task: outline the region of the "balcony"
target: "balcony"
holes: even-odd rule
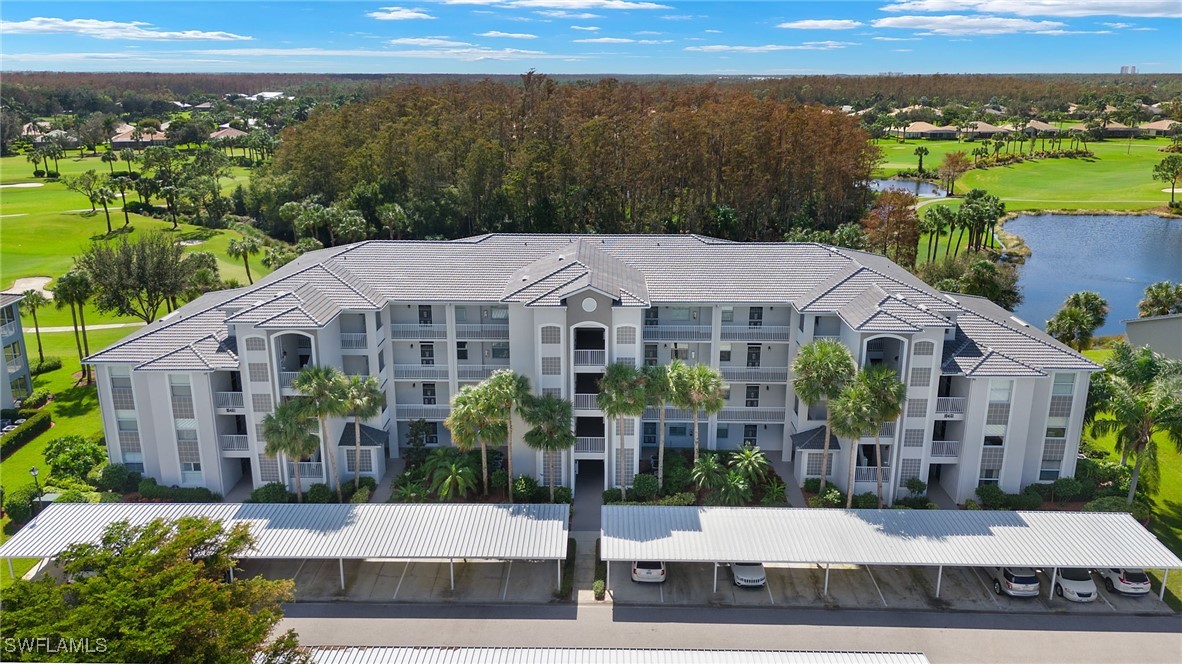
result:
[[[954,459],[959,457],[961,445],[961,441],[938,441],[934,440],[931,444],[931,452],[930,456],[934,459],[946,459],[950,458]]]
[[[606,350],[582,350],[576,349],[574,352],[574,365],[577,367],[602,367],[606,366]]]
[[[415,420],[420,419],[440,421],[446,419],[450,412],[450,405],[416,405],[400,405],[396,406],[396,417],[401,420]]]
[[[964,397],[938,397],[936,407],[936,415],[946,419],[962,419],[965,413],[967,399]]]
[[[576,410],[598,410],[598,394],[577,394],[574,395],[574,400],[573,405]]]
[[[239,410],[244,409],[244,401],[242,392],[215,392],[215,405],[217,409]]]
[[[323,462],[298,462],[300,480],[317,479],[322,480],[324,477],[324,466]],[[293,479],[295,475],[295,464],[288,462],[288,469],[289,474]]]
[[[16,335],[18,328],[16,321],[11,321],[0,326],[0,337],[7,338]]]
[[[679,409],[671,406],[665,406],[665,420],[688,421],[693,419],[693,415],[691,411]],[[645,408],[643,418],[647,420],[657,420],[659,417],[659,410],[655,407],[650,406]],[[699,417],[700,422],[706,420],[705,414],[700,412]]]
[[[711,327],[702,325],[658,325],[644,325],[643,330],[643,340],[648,341],[711,341]]]
[[[606,437],[577,437],[574,452],[577,453],[601,453],[605,452],[606,444]]]
[[[883,422],[880,426],[878,433],[879,438],[884,438],[891,439],[895,437],[896,421],[890,421],[888,422]],[[875,434],[871,433],[867,437],[873,438]]]
[[[424,340],[427,339],[445,339],[447,336],[447,327],[443,324],[415,324],[392,324],[390,327],[391,338],[396,339]]]
[[[223,434],[219,435],[220,446],[222,451],[249,451],[249,440],[247,435],[243,434]]]
[[[363,332],[361,333],[351,333],[341,332],[340,337],[341,350],[364,350],[368,347],[367,334]]]
[[[791,327],[786,326],[761,326],[739,325],[722,325],[721,330],[721,339],[725,341],[776,341],[787,342],[790,338]]]
[[[456,324],[456,338],[462,340],[509,340],[509,326],[507,321],[502,323],[468,324]]]
[[[827,340],[840,341],[840,334],[835,332],[829,333],[817,332],[813,334],[813,341],[822,340]]]
[[[877,483],[878,479],[878,474],[879,468],[872,466],[860,466],[855,468],[855,482],[870,482]],[[889,473],[889,468],[882,468],[883,480],[885,482]]]
[[[732,407],[723,409],[717,418],[721,422],[750,423],[783,423],[785,419],[785,408],[759,408]]]
[[[510,368],[506,365],[457,365],[457,375],[459,381],[481,381],[490,377],[494,371]]]
[[[293,389],[293,382],[299,374],[299,372],[292,372],[280,371],[279,376],[280,387],[283,389]]]
[[[396,380],[444,380],[448,378],[448,367],[444,365],[397,364],[393,366],[393,375]]]
[[[735,366],[733,367],[721,367],[721,372],[724,380],[752,383],[786,383],[788,379],[788,368],[772,368]]]

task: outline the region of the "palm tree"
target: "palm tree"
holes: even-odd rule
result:
[[[37,310],[42,307],[46,306],[51,302],[40,290],[34,289],[30,289],[22,292],[22,297],[21,306],[30,312],[34,323],[35,334],[37,343],[39,362],[44,363],[44,358],[37,314]]]
[[[385,396],[374,376],[344,376],[337,384],[337,396],[344,410],[353,415],[355,440],[354,451],[354,486],[359,486],[361,459],[361,420],[372,418],[380,412]]]
[[[132,163],[136,158],[136,152],[131,148],[125,148],[119,151],[120,158],[126,165],[127,172],[129,176],[132,174]]]
[[[29,152],[26,156],[26,160],[34,165],[34,175],[36,171],[40,170],[39,165],[45,157],[40,147]]]
[[[728,470],[725,465],[719,461],[717,453],[706,453],[695,461],[691,472],[691,476],[699,490],[710,492],[720,487],[725,482]]]
[[[89,349],[85,323],[84,310],[93,293],[93,284],[89,276],[85,271],[78,269],[72,269],[57,280],[54,292],[55,306],[59,309],[69,307],[70,309],[83,377],[88,385],[92,383],[92,379],[89,367],[84,361],[85,357],[89,356]]]
[[[311,429],[307,403],[298,398],[279,404],[274,411],[266,416],[262,423],[262,434],[265,444],[265,451],[268,455],[277,456],[281,454],[292,461],[293,472],[297,502],[302,502],[302,482],[299,474],[300,460],[316,452],[320,441]]]
[[[515,409],[519,409],[529,397],[530,391],[528,379],[510,370],[497,370],[480,386],[485,392],[489,407],[497,421],[504,423],[506,434],[506,462],[508,477],[508,501],[513,503],[513,480],[512,449],[513,445],[512,420]]]
[[[719,504],[730,506],[739,506],[749,501],[752,496],[752,482],[741,472],[733,468],[724,475],[721,483],[718,487]]]
[[[523,419],[533,427],[524,434],[524,441],[530,448],[549,454],[548,469],[550,498],[553,502],[555,495],[555,484],[557,475],[554,465],[556,457],[560,457],[562,452],[573,447],[576,441],[572,428],[573,412],[572,404],[567,400],[551,395],[547,395],[539,398],[529,398],[522,409]]]
[[[1147,385],[1138,387],[1121,375],[1110,376],[1107,411],[1097,416],[1091,427],[1092,435],[1114,435],[1119,446],[1135,458],[1126,504],[1132,506],[1143,460],[1154,449],[1153,437],[1160,433],[1173,443],[1178,450],[1182,452],[1182,374],[1176,371],[1161,372]]]
[[[673,398],[671,375],[673,371],[680,371],[684,364],[681,360],[675,359],[668,365],[647,366],[642,369],[645,378],[646,400],[647,404],[657,408],[659,424],[658,433],[658,461],[657,468],[658,486],[663,488],[665,425],[665,407]]]
[[[928,148],[923,146],[919,146],[914,150],[913,154],[918,157],[918,172],[922,175],[924,171],[923,166],[923,162],[924,156],[928,155],[930,152]]]
[[[866,385],[856,379],[848,382],[843,388],[841,392],[830,404],[829,418],[832,423],[832,430],[837,436],[847,438],[850,442],[848,482],[846,508],[851,508],[855,487],[855,472],[857,464],[857,452],[860,439],[876,426],[873,399]]]
[[[335,486],[338,502],[343,502],[339,475],[336,468],[334,449],[328,438],[327,421],[328,416],[342,415],[348,412],[339,399],[340,394],[337,386],[343,374],[335,367],[307,365],[293,378],[292,387],[306,396],[309,412],[318,419],[321,442],[329,462],[330,472],[330,486]]]
[[[757,446],[745,445],[733,453],[729,460],[729,467],[738,471],[746,477],[752,485],[758,485],[765,480],[769,467],[769,463],[766,456]]]
[[[792,365],[793,379],[791,384],[796,395],[809,406],[837,398],[844,385],[856,374],[856,365],[848,349],[836,340],[819,340],[803,346],[799,351]],[[833,410],[827,407],[820,488],[819,494],[823,494],[829,471],[829,450]]]
[[[258,240],[251,236],[247,235],[240,239],[233,239],[229,241],[227,249],[227,254],[234,258],[241,258],[245,268],[249,283],[253,285],[253,279],[251,275],[249,264],[249,256],[258,254],[260,250],[260,246]]]
[[[1091,324],[1092,320],[1088,313],[1081,308],[1074,306],[1064,306],[1051,318],[1046,321],[1045,331],[1057,340],[1077,350],[1082,351],[1090,347],[1095,327]]]
[[[472,468],[458,460],[452,460],[451,462],[437,468],[431,475],[432,479],[431,490],[440,497],[453,501],[473,491],[476,487],[476,481],[475,474]]]
[[[869,395],[871,405],[875,418],[874,427],[877,476],[877,495],[879,508],[883,508],[883,486],[882,481],[883,459],[881,443],[881,425],[894,421],[901,415],[906,398],[906,386],[899,380],[894,370],[884,366],[871,366],[860,372],[858,379],[865,387]]]
[[[119,199],[122,203],[122,210],[125,217],[125,223],[124,228],[130,225],[130,221],[127,206],[126,194],[127,190],[133,186],[132,181],[126,176],[116,176],[109,179],[111,183],[119,192]]]
[[[507,439],[507,429],[504,422],[497,419],[488,402],[486,391],[477,386],[466,385],[453,397],[450,412],[444,423],[451,433],[454,444],[460,449],[466,451],[479,444],[481,452],[482,482],[484,496],[489,494],[489,480],[487,450],[489,444],[503,444]]]
[[[112,151],[107,151],[102,154],[101,161],[109,164],[110,172],[113,176],[114,172],[114,163],[119,161],[119,154]]]
[[[115,201],[117,197],[112,189],[104,186],[100,186],[94,192],[92,200],[102,205],[105,215],[107,227],[107,233],[110,234],[112,229],[109,212],[108,203]]]
[[[1168,281],[1162,281],[1148,285],[1144,292],[1143,299],[1139,301],[1138,306],[1139,318],[1166,315],[1173,313],[1182,313],[1182,284],[1175,285]]]
[[[616,427],[619,437],[619,451],[617,457],[617,465],[619,469],[619,482],[622,496],[626,496],[627,473],[624,467],[625,453],[624,420],[628,417],[637,417],[643,415],[647,400],[644,374],[634,366],[616,363],[608,367],[599,384],[600,391],[597,400],[599,407],[608,418],[615,418],[617,422]]]
[[[725,405],[725,385],[719,371],[707,365],[697,364],[693,365],[682,365],[671,371],[670,376],[675,405],[679,408],[692,411],[693,424],[694,462],[698,459],[700,444],[699,418],[702,413],[709,417],[721,411]]]

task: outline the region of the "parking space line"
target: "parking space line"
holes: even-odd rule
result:
[[[1000,609],[1001,607],[991,587],[982,580],[980,575],[981,573],[979,569],[975,568],[970,568],[972,573],[978,580],[986,590],[986,594],[994,604],[996,608]]]
[[[663,592],[664,583],[660,583],[656,585],[658,585],[660,596],[660,600],[662,604],[664,603],[664,599]]]
[[[302,559],[300,564],[292,578],[293,582],[298,579],[299,575],[302,570],[308,559]]]
[[[770,587],[771,583],[770,582],[770,578],[766,578],[766,572],[765,575],[765,588],[767,591],[769,596],[769,600],[773,606],[775,604],[774,597],[772,591]]]
[[[410,564],[412,564],[408,560],[405,564],[394,594],[392,599],[396,599],[400,590],[402,584]]]
[[[504,588],[502,594],[502,601],[505,601],[507,596],[513,561],[511,559],[508,563],[508,567],[506,570],[504,585]]]
[[[870,569],[870,566],[864,566],[869,576],[885,607],[889,606],[888,605],[882,592],[879,586]]]
[[[1097,594],[1104,602],[1107,605],[1115,612],[1120,612],[1111,602],[1110,603],[1101,591],[1101,587],[1097,587]]]

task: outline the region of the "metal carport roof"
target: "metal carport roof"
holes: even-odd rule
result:
[[[603,506],[600,556],[607,561],[653,560],[679,562],[716,562],[813,563],[920,566],[1022,566],[1046,568],[1094,567],[1179,569],[1182,561],[1127,513],[1106,513],[925,510],[873,510],[636,506]]]
[[[55,556],[74,543],[97,542],[107,525],[124,520],[135,526],[157,519],[174,519],[187,516],[212,518],[230,526],[239,523],[249,524],[257,544],[243,558],[282,559],[357,559],[378,558],[408,560],[455,559],[510,559],[564,560],[567,550],[569,507],[564,504],[495,505],[479,504],[78,504],[53,503],[0,547],[0,558],[45,558]]]
[[[929,661],[922,653],[886,653],[807,651],[729,650],[588,648],[438,647],[314,647],[308,651],[315,664],[599,664],[925,664]]]

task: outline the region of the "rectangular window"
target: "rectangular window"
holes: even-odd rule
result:
[[[656,307],[652,307],[644,311],[644,323],[646,326],[659,325],[659,309]]]
[[[983,445],[987,447],[1000,447],[1004,446],[1004,435],[985,435],[983,441]]]
[[[491,357],[495,359],[510,359],[510,350],[508,342],[497,342],[492,344],[491,351]]]
[[[1010,411],[1010,403],[1004,403],[990,402],[987,407],[986,425],[1007,425]]]
[[[552,345],[561,344],[561,327],[549,325],[541,328],[540,337],[541,344]]]
[[[993,379],[990,384],[989,402],[994,403],[1009,403],[1011,399],[1013,380],[1007,379]]]
[[[642,422],[642,443],[646,445],[654,445],[658,443],[657,436],[657,422]]]
[[[1068,373],[1056,373],[1054,379],[1052,394],[1054,396],[1072,396],[1074,387],[1075,375]]]
[[[135,404],[134,395],[129,376],[117,377],[113,376],[111,379],[112,385],[111,389],[113,406],[115,410],[135,410]]]
[[[379,373],[384,373],[385,368],[386,364],[385,355],[385,351],[384,349],[378,352],[379,368]]]
[[[255,412],[261,414],[266,414],[272,412],[273,408],[272,398],[270,394],[264,393],[254,393],[252,396],[252,407]]]
[[[1066,438],[1066,427],[1047,427],[1045,437],[1048,438]]]
[[[616,336],[616,341],[617,345],[632,345],[636,343],[636,328],[631,326],[617,327]]]
[[[436,383],[422,383],[422,401],[424,405],[436,405]]]
[[[907,402],[907,406],[906,417],[926,417],[927,412],[928,400],[926,399],[909,399]]]
[[[360,458],[360,472],[365,473],[367,472],[372,473],[373,469],[372,455],[367,450],[362,448]],[[355,456],[356,450],[352,447],[348,449],[346,456],[346,471],[351,473],[356,471],[357,466]]]
[[[982,450],[981,461],[981,468],[984,470],[988,469],[999,470],[1002,466],[1004,455],[1004,449],[999,447],[987,447]]]
[[[258,458],[260,481],[265,482],[275,482],[280,480],[278,460],[276,458],[260,454]]]
[[[798,323],[798,330],[802,332],[804,331],[805,323],[805,318],[803,314],[797,313]]]
[[[683,437],[687,436],[688,429],[687,425],[682,424],[678,425],[669,425],[669,436],[674,437]]]
[[[745,388],[745,407],[751,408],[759,406],[760,389],[759,385],[747,385]]]
[[[685,322],[691,320],[691,311],[689,307],[668,307],[666,311],[668,320],[676,322]]]
[[[762,346],[758,344],[750,344],[747,346],[746,361],[747,368],[757,368],[761,366],[761,358]]]
[[[543,357],[541,360],[541,367],[542,375],[561,375],[562,363],[562,357]]]
[[[245,339],[245,348],[249,351],[265,351],[266,347],[265,340],[261,337],[253,336]]]
[[[1052,467],[1048,467],[1040,468],[1039,481],[1053,481],[1059,479],[1061,470],[1058,464],[1056,464]]]
[[[269,371],[266,363],[248,363],[248,377],[250,382],[254,382],[265,383],[269,381]]]
[[[743,442],[744,445],[757,445],[758,425],[752,424],[744,425]]]
[[[730,343],[721,343],[720,346],[719,358],[720,362],[731,362],[731,355],[732,347]]]
[[[905,429],[903,439],[903,447],[922,447],[924,442],[925,434],[924,429]]]
[[[616,480],[617,486],[631,486],[635,473],[635,450],[631,449],[625,449],[622,456],[617,452],[614,456],[616,460]]]
[[[716,439],[720,440],[724,440],[728,439],[729,435],[729,425],[725,424],[719,424],[717,427]]]
[[[433,311],[431,305],[419,305],[418,309],[419,323],[421,325],[431,325],[433,322]]]
[[[732,323],[734,320],[734,307],[721,307],[721,323]]]
[[[930,356],[934,355],[934,343],[927,341],[922,341],[915,344],[913,355],[917,356]]]
[[[463,306],[456,306],[454,309],[454,315],[456,323],[463,323],[467,322],[467,308]]]
[[[644,348],[644,366],[656,366],[658,363],[658,346],[655,344],[646,344]]]
[[[820,477],[822,474],[822,469],[824,454],[820,452],[806,453],[806,477]],[[828,476],[833,477],[833,465],[832,458],[828,468]]]
[[[438,430],[439,422],[427,422],[427,426],[425,428],[425,440],[427,445],[439,445],[439,440]]]
[[[749,327],[758,327],[762,326],[763,318],[763,307],[750,307],[749,311],[748,322]]]
[[[1055,395],[1050,398],[1050,403],[1048,413],[1048,417],[1055,418],[1065,418],[1070,417],[1073,397],[1069,395],[1065,396],[1059,395]]]
[[[561,398],[562,394],[562,388],[542,388],[542,396],[552,396],[557,398]]]
[[[1052,461],[1057,464],[1062,461],[1065,455],[1066,445],[1066,439],[1045,439],[1042,457],[1044,463]]]
[[[684,347],[680,348],[675,346],[671,351],[671,359],[679,359],[683,361],[689,361],[689,351],[688,347]]]
[[[375,331],[380,330],[383,324],[383,318],[381,310],[374,312],[374,318],[375,328],[374,326]]]
[[[911,370],[910,386],[915,387],[926,387],[930,386],[932,369],[928,367],[916,367]]]
[[[636,434],[636,423],[635,419],[631,418],[624,418],[623,425],[622,429],[625,436],[632,436]]]
[[[195,417],[190,385],[186,384],[170,384],[172,406],[174,419],[192,419]]]
[[[995,485],[999,484],[999,469],[982,469],[979,479],[978,486],[991,485],[989,484]]]
[[[457,360],[469,360],[468,349],[468,342],[456,342]]]
[[[509,317],[509,311],[507,306],[495,306],[489,308],[490,319],[496,321],[502,321],[507,322]]]
[[[434,365],[434,343],[421,343],[420,348],[420,363],[424,366],[430,366]]]

